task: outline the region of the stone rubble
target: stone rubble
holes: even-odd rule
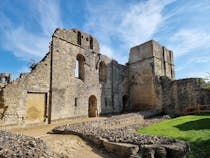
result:
[[[51,133],[58,134],[74,134],[79,136],[92,142],[101,147],[105,147],[106,150],[113,151],[120,156],[131,157],[135,156],[138,157],[151,158],[149,157],[174,158],[184,158],[189,150],[189,146],[186,142],[173,139],[166,138],[164,137],[154,136],[139,134],[135,132],[137,128],[142,127],[150,124],[146,121],[145,125],[142,118],[148,118],[151,117],[143,113],[133,113],[131,114],[125,114],[117,116],[112,117],[105,120],[77,123],[78,124],[69,124],[62,126],[57,127],[52,130]],[[138,152],[127,154],[123,154],[121,149],[127,146],[131,146],[136,145],[139,147]],[[152,123],[158,122],[158,119],[151,120]],[[131,120],[130,121],[130,125],[128,125],[127,119]],[[167,118],[162,117],[160,120]],[[116,148],[120,149],[117,152]],[[115,125],[118,128],[114,128]],[[127,145],[121,145],[125,143]],[[112,149],[107,149],[109,147]],[[105,125],[109,124],[109,126]],[[108,143],[108,147],[107,146]]]
[[[16,157],[23,158],[54,158],[61,157],[49,150],[47,146],[44,141],[38,138],[31,137],[17,134],[12,134],[12,133],[0,130],[0,157],[3,158],[18,158]]]

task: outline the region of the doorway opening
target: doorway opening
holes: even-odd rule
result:
[[[91,117],[97,117],[98,113],[97,106],[97,98],[93,95],[92,94],[89,98],[89,100],[88,105],[89,103],[88,110],[88,116]]]

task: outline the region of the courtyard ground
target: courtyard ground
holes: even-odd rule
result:
[[[125,114],[117,115],[110,117],[82,118],[73,119],[67,120],[63,120],[49,124],[34,125],[32,126],[28,125],[24,128],[12,128],[4,129],[16,134],[21,134],[37,138],[41,138],[49,147],[50,151],[54,152],[57,155],[59,155],[64,158],[84,157],[87,158],[113,158],[120,155],[125,157],[125,155],[139,156],[141,155],[145,157],[145,158],[154,154],[159,155],[172,155],[178,158],[185,156],[189,149],[187,144],[183,141],[178,141],[171,139],[159,137],[155,136],[143,135],[137,133],[137,129],[141,127],[146,127],[151,125],[162,121],[169,118],[164,116],[158,116],[156,111],[146,111],[144,112],[131,113]],[[13,148],[8,148],[6,144],[2,146],[2,149],[9,150],[18,154],[18,151],[12,146],[18,146],[18,141],[17,143],[15,138],[14,141],[10,141],[10,146]],[[24,141],[28,149],[27,144],[30,144],[33,139],[23,137],[13,136],[20,138],[19,141]],[[6,141],[9,136],[10,135],[3,132],[3,137]],[[34,151],[40,146],[38,142],[37,145],[33,145]],[[25,152],[31,152],[29,149]],[[112,152],[116,155],[114,155],[108,152]],[[150,118],[153,116],[157,116],[157,117]],[[46,134],[50,131],[51,134]],[[85,138],[85,142],[83,139],[80,138]],[[28,143],[27,139],[30,141]],[[79,135],[80,137],[76,136]]]
[[[188,141],[190,144],[192,152],[191,153],[189,157],[192,158],[209,158],[210,156],[210,114],[206,114],[204,115],[193,115],[178,117],[170,120],[166,120],[162,122],[143,128],[138,130],[139,133],[146,134],[164,136],[178,139]]]
[[[82,122],[105,119],[104,118],[106,117],[100,117],[96,118],[83,118],[66,120],[54,122],[50,125],[48,124],[41,125],[29,126],[25,128],[16,128],[6,129],[16,134],[21,134],[34,137],[43,139],[46,142],[50,149],[61,155],[65,158],[65,157],[72,158],[78,157],[83,158],[81,157],[92,158],[109,158],[110,154],[101,149],[101,150],[96,147],[93,145],[85,141],[79,137],[74,135],[56,135],[46,134],[55,127],[59,125],[69,124]]]
[[[143,123],[142,116],[138,114],[128,114],[124,115],[119,115],[112,117],[108,117],[109,118],[105,126],[105,123],[104,125],[102,120],[107,120],[107,117],[83,118],[80,118],[65,120],[58,121],[51,124],[32,125],[32,126],[29,125],[23,128],[7,128],[3,129],[11,132],[15,134],[22,134],[27,136],[31,136],[36,138],[40,138],[45,141],[51,150],[64,157],[75,158],[73,157],[99,158],[105,158],[114,157],[114,155],[109,153],[105,150],[103,148],[99,148],[91,143],[87,141],[85,141],[81,138],[78,136],[70,134],[70,135],[47,134],[47,132],[51,131],[55,127],[64,125],[69,124],[75,124],[89,122],[100,122],[98,123],[104,127],[102,128],[110,128],[108,129],[120,128],[138,123],[138,122],[142,124]],[[153,119],[150,121],[145,121],[145,125],[160,121],[161,119],[157,118],[159,119]],[[146,111],[145,115],[153,115],[156,113],[151,112],[147,113]]]

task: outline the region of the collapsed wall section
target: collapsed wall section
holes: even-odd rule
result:
[[[161,83],[163,90],[163,109],[166,113],[174,116],[179,115],[184,115],[186,110],[186,108],[195,108],[199,103],[199,105],[210,104],[210,90],[204,89],[203,89],[202,85],[204,81],[200,78],[191,78],[176,80],[173,81],[168,78],[164,77],[161,78]]]
[[[65,118],[72,117],[85,116],[89,116],[90,108],[90,98],[95,98],[97,114],[118,113],[122,111],[122,98],[127,92],[124,86],[126,81],[127,71],[126,66],[121,65],[109,58],[104,55],[100,55],[99,45],[95,38],[89,35],[85,33],[75,29],[66,31],[65,29],[57,29],[53,35],[52,54],[52,115],[52,120]],[[81,65],[80,63],[77,69],[77,63],[78,57],[83,60]],[[92,48],[89,41],[92,37]],[[76,76],[76,71],[80,75]],[[79,41],[78,38],[82,38]]]
[[[48,96],[49,89],[50,63],[50,57],[49,52],[43,59],[42,61],[37,64],[31,72],[23,75],[20,75],[20,77],[10,83],[5,87],[3,88],[1,94],[2,92],[3,106],[0,107],[7,107],[6,111],[1,110],[1,117],[2,115],[0,122],[5,125],[8,124],[22,124],[29,121],[30,122],[27,117],[27,98],[29,93],[44,93]],[[42,117],[42,121],[44,121],[45,117],[43,112]],[[35,121],[36,123],[36,119],[35,118],[32,122]],[[46,103],[46,107],[48,105],[47,101]]]

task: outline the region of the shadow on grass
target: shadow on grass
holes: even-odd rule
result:
[[[197,139],[196,141],[190,142],[189,142],[190,144],[191,152],[189,156],[189,158],[210,158],[210,139],[206,140],[201,140]]]
[[[184,131],[193,130],[197,130],[210,129],[210,118],[206,118],[204,119],[196,120],[194,121],[190,121],[176,126],[174,126],[180,130]]]

